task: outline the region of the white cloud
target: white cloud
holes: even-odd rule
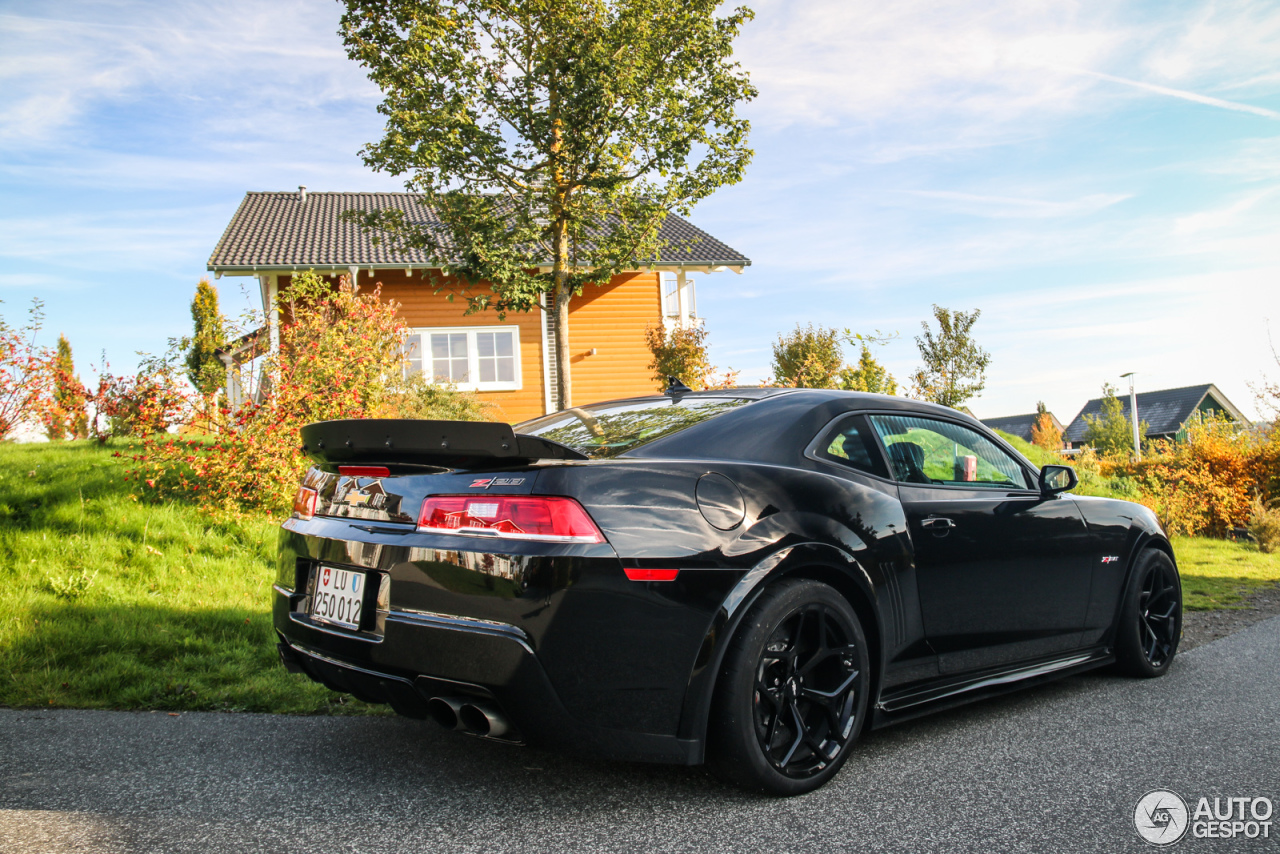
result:
[[[298,111],[344,101],[372,101],[378,92],[354,63],[346,61],[337,33],[338,5],[311,0],[263,4],[242,0],[213,4],[171,1],[161,7],[141,2],[60,4],[55,18],[38,10],[25,14],[0,14],[0,36],[6,47],[0,66],[0,145],[19,150],[45,143],[71,131],[81,119],[101,108],[131,104],[157,94],[200,104],[211,127],[233,115],[263,134],[272,132],[272,123],[298,116]]]
[[[748,28],[738,52],[762,92],[753,114],[764,124],[831,124],[851,120],[877,128],[926,118],[932,123],[954,121],[991,125],[977,135],[987,139],[997,138],[1009,121],[1031,113],[1059,114],[1072,108],[1089,85],[1054,74],[1027,72],[1048,60],[1086,67],[1106,60],[1126,39],[1125,31],[1096,10],[1085,16],[1079,2],[1035,2],[1007,0],[984,4],[980,12],[971,4],[910,0],[889,4],[868,0],[806,0],[802,2],[765,2],[757,4],[757,19]]]
[[[1174,234],[1185,235],[1236,225],[1244,214],[1252,210],[1263,200],[1274,193],[1274,189],[1246,196],[1226,207],[1212,210],[1203,211],[1177,218],[1174,224]]]
[[[1248,113],[1270,119],[1280,119],[1280,112],[1266,108],[1248,104],[1216,98],[1197,93],[1134,80],[1100,72],[1062,66],[1046,66],[1071,74],[1087,76],[1171,97],[1228,110]]]

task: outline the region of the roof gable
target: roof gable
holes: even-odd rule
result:
[[[306,193],[305,198],[298,192],[248,192],[209,258],[208,269],[217,272],[241,272],[262,269],[292,269],[360,267],[433,267],[439,265],[422,249],[402,249],[386,241],[377,244],[361,227],[342,219],[346,210],[402,210],[409,221],[424,224],[439,223],[434,211],[408,193]],[[669,244],[662,250],[659,266],[749,266],[750,259],[675,214],[668,214],[659,236]]]
[[[1207,396],[1212,397],[1235,421],[1248,422],[1242,414],[1212,383],[1194,386],[1137,393],[1138,420],[1148,423],[1147,436],[1170,436],[1176,434],[1200,406]],[[1083,441],[1088,426],[1084,419],[1085,414],[1096,417],[1101,414],[1103,397],[1089,401],[1064,432],[1063,440],[1074,443]],[[1117,394],[1124,416],[1130,418],[1130,400],[1128,394]]]

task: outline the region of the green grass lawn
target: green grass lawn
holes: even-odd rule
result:
[[[1172,541],[1183,585],[1185,609],[1190,610],[1208,610],[1243,606],[1243,596],[1253,589],[1280,581],[1280,553],[1265,554],[1252,544],[1205,538],[1175,537]]]
[[[337,695],[279,666],[268,608],[278,523],[265,517],[217,518],[182,502],[154,503],[139,499],[123,476],[129,445],[70,442],[35,445],[0,444],[0,704],[14,706],[183,710],[237,710],[300,713],[367,713],[377,709]]]
[[[278,664],[269,612],[277,522],[264,517],[216,517],[183,502],[155,503],[139,499],[124,476],[129,445],[75,442],[37,445],[0,444],[0,705],[121,709],[210,710],[353,714],[386,713],[289,674]],[[1249,544],[1179,537],[1174,541],[1189,609],[1234,608],[1248,589],[1280,579],[1280,555],[1265,555]]]

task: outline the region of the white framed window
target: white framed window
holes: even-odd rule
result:
[[[409,375],[425,371],[436,382],[455,384],[460,389],[480,391],[516,390],[521,388],[521,366],[518,328],[511,326],[496,327],[416,328],[410,330],[406,340],[405,369]]]

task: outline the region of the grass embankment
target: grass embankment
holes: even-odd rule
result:
[[[179,502],[152,503],[139,498],[125,479],[125,465],[113,452],[129,453],[129,446],[73,442],[44,445],[0,444],[0,704],[15,706],[181,710],[237,710],[296,713],[365,713],[371,708],[284,671],[278,662],[269,611],[278,522],[264,517],[213,517],[197,507]]]
[[[358,714],[384,711],[337,695],[283,669],[277,662],[269,612],[277,523],[265,517],[214,517],[194,506],[178,502],[152,503],[140,499],[125,479],[122,460],[111,455],[130,448],[77,442],[48,445],[0,444],[0,704],[12,706]],[[1245,591],[1280,579],[1280,555],[1265,555],[1249,544],[1193,538],[1174,539],[1189,609],[1237,607]]]
[[[1254,544],[1198,537],[1173,537],[1172,542],[1183,585],[1184,605],[1187,610],[1210,610],[1242,607],[1246,596],[1250,591],[1280,582],[1280,553],[1264,554]]]

